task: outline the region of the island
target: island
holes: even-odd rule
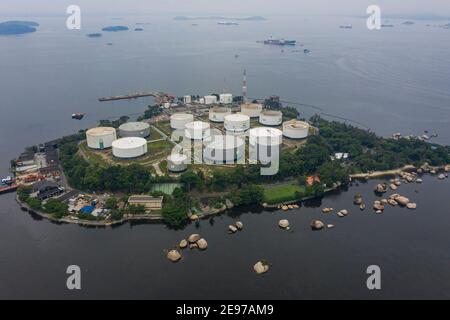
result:
[[[179,142],[170,140],[175,113],[190,112],[193,118],[206,124],[210,119],[205,111],[205,101],[221,95],[216,94],[201,98],[197,95],[187,96],[179,98],[171,97],[171,106],[152,105],[133,123],[128,124],[129,118],[124,116],[116,120],[103,120],[94,128],[36,146],[32,146],[11,163],[18,187],[17,199],[22,209],[59,223],[76,223],[82,225],[107,226],[134,220],[162,221],[172,228],[180,228],[190,222],[218,214],[234,207],[249,205],[286,210],[298,207],[299,203],[308,199],[325,197],[331,191],[347,187],[353,180],[400,176],[404,183],[421,183],[421,175],[429,173],[445,180],[450,170],[450,147],[430,142],[431,137],[394,135],[390,137],[381,137],[370,131],[345,123],[325,119],[318,114],[307,120],[301,118],[297,108],[282,105],[278,99],[271,97],[262,102],[242,103],[242,97],[235,97],[227,101],[227,105],[216,105],[214,111],[253,112],[259,108],[265,108],[268,115],[282,117],[271,130],[281,132],[287,126],[294,130],[301,129],[301,136],[294,136],[283,131],[279,168],[275,175],[260,175],[264,164],[194,163],[176,169],[170,157],[173,149]],[[116,127],[123,137],[125,131],[135,127],[142,128],[133,133],[144,137],[127,140],[128,145],[143,142],[136,150],[146,150],[131,157],[124,157],[105,144],[109,138],[101,139],[98,146],[92,146],[88,136],[95,137],[99,134],[115,137]],[[397,195],[390,203],[402,203],[413,209],[416,205],[407,203],[403,196]],[[248,125],[250,130],[262,126],[254,117]],[[223,130],[223,124],[209,122],[212,127]],[[363,211],[367,207],[359,197],[356,201]],[[34,160],[47,158],[48,167],[39,167],[43,162]],[[386,192],[388,186],[380,185],[375,192]],[[400,177],[391,182],[392,191],[400,182]],[[374,203],[377,212],[384,208],[381,203]],[[338,214],[345,216],[348,212],[344,210]],[[183,101],[190,101],[188,108]]]
[[[142,28],[135,28],[134,31],[141,32],[139,31],[144,31],[144,29]]]
[[[200,16],[196,17],[180,16],[176,16],[173,20],[182,21],[203,20],[214,20],[225,21],[229,20],[240,21],[265,21],[268,20],[264,17],[260,16],[240,17],[231,17],[211,16],[202,17]]]
[[[0,25],[0,35],[18,35],[23,34],[32,33],[36,32],[39,25],[37,22],[29,21],[7,21],[5,22],[1,22]]]
[[[100,33],[89,33],[91,34],[87,34],[87,37],[93,38],[97,38],[102,37],[102,34]]]
[[[107,32],[116,32],[123,31],[127,31],[130,29],[126,26],[110,26],[102,28],[102,31]]]

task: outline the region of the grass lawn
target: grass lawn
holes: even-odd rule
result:
[[[151,126],[150,131],[150,135],[147,139],[150,141],[161,139],[163,138],[160,133],[153,128]]]
[[[297,193],[303,194],[305,192],[305,188],[294,183],[290,183],[288,184],[284,184],[272,186],[265,186],[265,193],[264,200],[269,204],[274,204],[294,200],[298,198]]]

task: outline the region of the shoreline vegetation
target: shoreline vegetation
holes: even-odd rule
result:
[[[325,120],[317,115],[308,121],[319,130],[319,134],[310,136],[304,143],[294,147],[285,148],[281,153],[279,172],[273,176],[260,176],[260,165],[237,166],[193,166],[180,175],[152,175],[149,169],[135,163],[126,165],[114,164],[107,166],[101,166],[91,163],[80,155],[79,145],[85,138],[84,131],[61,139],[58,143],[59,159],[70,188],[93,194],[109,193],[113,195],[109,200],[113,200],[107,207],[112,211],[109,219],[80,215],[76,217],[68,215],[67,205],[52,198],[46,202],[40,202],[29,196],[30,190],[19,189],[17,199],[23,209],[59,223],[71,223],[94,226],[110,226],[130,221],[150,221],[163,222],[171,228],[182,228],[190,222],[221,213],[234,207],[254,205],[260,205],[266,208],[275,208],[292,203],[298,203],[315,198],[323,198],[329,192],[347,186],[352,180],[381,178],[385,176],[394,176],[411,171],[424,174],[429,172],[433,173],[450,168],[450,147],[413,139],[404,138],[400,139],[382,138],[369,131],[338,122]],[[163,210],[157,213],[145,215],[145,210],[126,205],[126,198],[132,194],[146,194],[157,197],[164,196]],[[152,191],[154,184],[177,183],[182,186],[173,189],[171,195],[161,191]],[[338,153],[348,153],[350,157],[343,159],[333,157]],[[425,163],[428,170],[423,170]]]

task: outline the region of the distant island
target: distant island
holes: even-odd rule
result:
[[[0,23],[0,35],[16,35],[23,34],[32,33],[36,32],[39,25],[38,23],[31,21],[8,21]]]
[[[102,34],[100,33],[89,33],[91,34],[87,34],[87,37],[93,38],[97,38],[102,37]]]
[[[134,31],[144,31],[144,29],[142,28],[135,28]]]
[[[241,17],[242,18],[230,17],[211,16],[203,17],[193,17],[181,16],[177,16],[173,19],[179,21],[204,20],[220,20],[224,21],[225,20],[246,21],[266,21],[267,19],[261,16]]]
[[[126,26],[107,26],[109,27],[105,27],[101,30],[107,32],[111,32],[126,31],[130,29]]]

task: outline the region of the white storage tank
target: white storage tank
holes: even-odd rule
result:
[[[217,97],[212,95],[208,95],[210,96],[205,96],[204,99],[204,103],[207,105],[216,104],[217,102]]]
[[[116,129],[111,127],[98,127],[88,130],[86,133],[87,144],[89,148],[103,150],[101,149],[111,148],[113,141],[117,139]]]
[[[128,137],[126,138],[122,138],[117,140],[113,142],[112,147],[112,152],[114,157],[122,159],[130,159],[139,157],[145,155],[147,152],[147,143],[146,139],[137,137]]]
[[[167,159],[167,168],[170,172],[179,173],[184,171],[187,170],[187,156],[183,154],[178,154],[174,153],[176,154],[171,154]]]
[[[283,123],[283,135],[288,138],[295,139],[302,139],[308,137],[310,125],[306,122],[297,120],[294,119]]]
[[[206,163],[215,164],[223,164],[225,163],[230,164],[235,162],[243,157],[245,153],[245,145],[244,140],[238,137],[230,135],[216,135],[207,143],[205,145],[203,156]]]
[[[233,102],[233,95],[228,93],[222,93],[224,94],[220,94],[219,98],[219,102],[222,104],[232,104]]]
[[[179,130],[184,130],[186,124],[194,121],[194,117],[192,114],[182,113],[175,113],[170,117],[170,121],[172,129]]]
[[[230,132],[235,133],[239,133],[247,131],[250,127],[250,116],[238,113],[237,114],[233,114],[225,116],[224,126],[227,131]]]
[[[192,97],[189,95],[187,95],[183,97],[183,100],[184,104],[190,104],[192,101]]]
[[[242,113],[249,116],[249,117],[254,118],[259,117],[263,109],[263,107],[261,104],[253,103],[246,103],[241,105],[241,113]]]
[[[265,110],[263,111],[262,111],[259,118],[259,122],[264,125],[272,126],[276,126],[281,125],[283,116],[281,111],[275,110]]]
[[[258,127],[250,130],[249,135],[249,152],[251,160],[259,160],[262,164],[266,164],[271,161],[276,154],[280,154],[282,143],[283,132],[279,129],[268,127]]]
[[[119,133],[120,137],[124,138],[125,137],[138,137],[145,138],[149,136],[150,134],[150,126],[148,123],[142,122],[127,122],[129,123],[122,124],[119,128]]]
[[[224,122],[226,116],[231,114],[231,109],[226,107],[212,107],[209,111],[209,120],[213,122]]]
[[[185,137],[192,140],[203,140],[209,137],[210,137],[211,132],[210,128],[210,124],[205,122],[199,121],[195,121],[189,123],[185,125]]]

